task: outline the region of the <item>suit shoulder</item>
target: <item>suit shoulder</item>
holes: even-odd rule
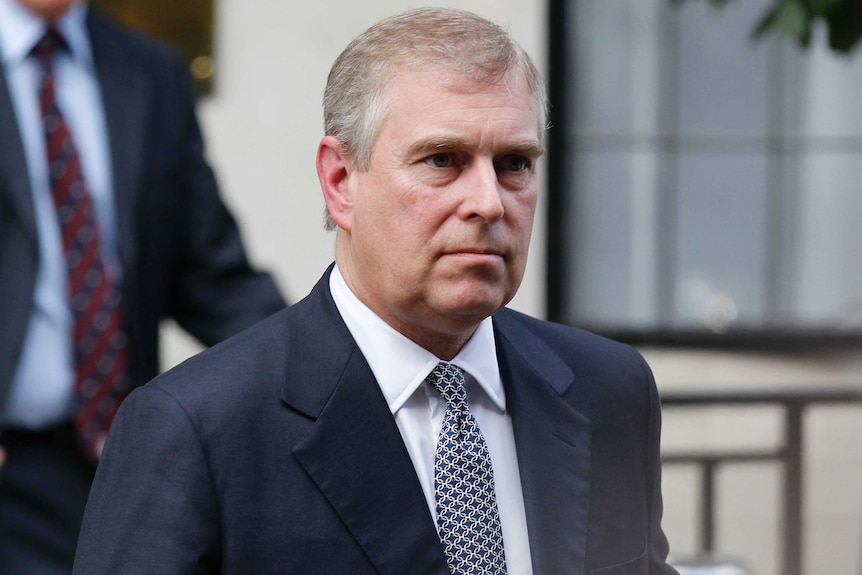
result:
[[[353,350],[355,343],[335,310],[331,298],[322,296],[322,291],[316,289],[314,293],[294,304],[279,311],[235,335],[203,351],[159,376],[148,384],[165,388],[172,393],[181,393],[185,397],[206,396],[213,398],[219,394],[229,397],[235,393],[249,398],[261,390],[268,394],[273,388],[282,389],[289,372],[302,371],[301,378],[315,377],[326,366],[333,362],[343,361]]]
[[[245,330],[197,354],[155,378],[147,385],[162,388],[173,394],[179,394],[190,397],[200,393],[215,394],[233,388],[245,387],[255,384],[263,384],[280,380],[282,367],[276,358],[282,357],[287,328],[285,317],[289,308],[278,312]]]
[[[636,352],[631,346],[588,331],[580,328],[536,318],[517,311],[506,308],[494,316],[499,325],[512,327],[517,326],[530,332],[554,349],[573,350],[584,350],[590,353],[600,353],[629,355]]]
[[[615,341],[583,329],[538,319],[513,310],[505,309],[494,316],[500,337],[508,339],[512,347],[534,362],[538,358],[557,358],[567,365],[575,377],[583,381],[605,382],[603,386],[606,392],[614,389],[621,392],[641,390],[646,382],[647,388],[654,387],[653,373],[640,353],[629,345]]]

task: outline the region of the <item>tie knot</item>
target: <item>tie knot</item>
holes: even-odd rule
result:
[[[465,382],[465,377],[462,369],[452,364],[444,362],[440,362],[429,375],[426,380],[436,388],[448,406],[454,409],[465,410],[467,404]]]
[[[34,46],[31,52],[42,64],[49,63],[53,54],[60,50],[64,50],[68,48],[68,44],[62,35],[53,27],[49,27],[41,38]]]

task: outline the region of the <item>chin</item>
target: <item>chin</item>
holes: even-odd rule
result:
[[[452,306],[450,315],[456,317],[469,318],[476,323],[493,314],[506,304],[508,300],[501,297],[477,299],[460,302],[459,305]]]
[[[435,299],[439,305],[438,310],[448,310],[448,315],[459,316],[478,316],[487,317],[505,305],[514,296],[514,291],[511,287],[511,282],[502,281],[498,278],[494,281],[489,281],[485,278],[467,277],[461,276],[457,281],[450,283],[437,292]]]

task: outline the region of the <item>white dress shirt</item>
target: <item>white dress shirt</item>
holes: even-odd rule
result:
[[[347,285],[336,265],[330,277],[330,288],[338,310],[368,363],[392,412],[416,471],[432,516],[436,522],[436,508],[434,492],[434,463],[437,438],[441,430],[445,411],[445,403],[433,387],[423,381],[441,360],[391,327],[357,298]],[[506,411],[506,400],[497,360],[492,320],[487,317],[451,363],[465,370],[469,406],[487,442],[494,472],[495,489],[504,542],[507,570],[510,575],[528,575],[532,573],[527,527],[511,418]]]
[[[72,319],[68,304],[67,275],[60,237],[60,230],[49,186],[46,153],[38,96],[39,67],[29,53],[46,30],[46,23],[15,0],[0,0],[0,53],[29,172],[39,243],[40,261],[34,298],[34,307],[6,407],[5,420],[8,424],[35,429],[59,423],[68,417],[74,381],[71,333]],[[53,61],[57,99],[79,153],[84,176],[95,205],[109,274],[119,275],[116,259],[116,236],[107,130],[100,90],[94,68],[91,48],[86,29],[86,4],[75,2],[56,25],[70,49],[56,55]]]

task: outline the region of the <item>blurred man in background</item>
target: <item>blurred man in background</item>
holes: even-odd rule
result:
[[[70,573],[82,512],[105,436],[118,405],[129,391],[157,375],[159,322],[170,317],[206,345],[213,344],[249,326],[286,305],[270,276],[250,268],[236,223],[222,201],[211,169],[206,163],[186,66],[165,48],[104,18],[77,0],[0,0],[0,309],[0,447],[6,454],[0,475],[0,573],[12,575],[57,575]]]

